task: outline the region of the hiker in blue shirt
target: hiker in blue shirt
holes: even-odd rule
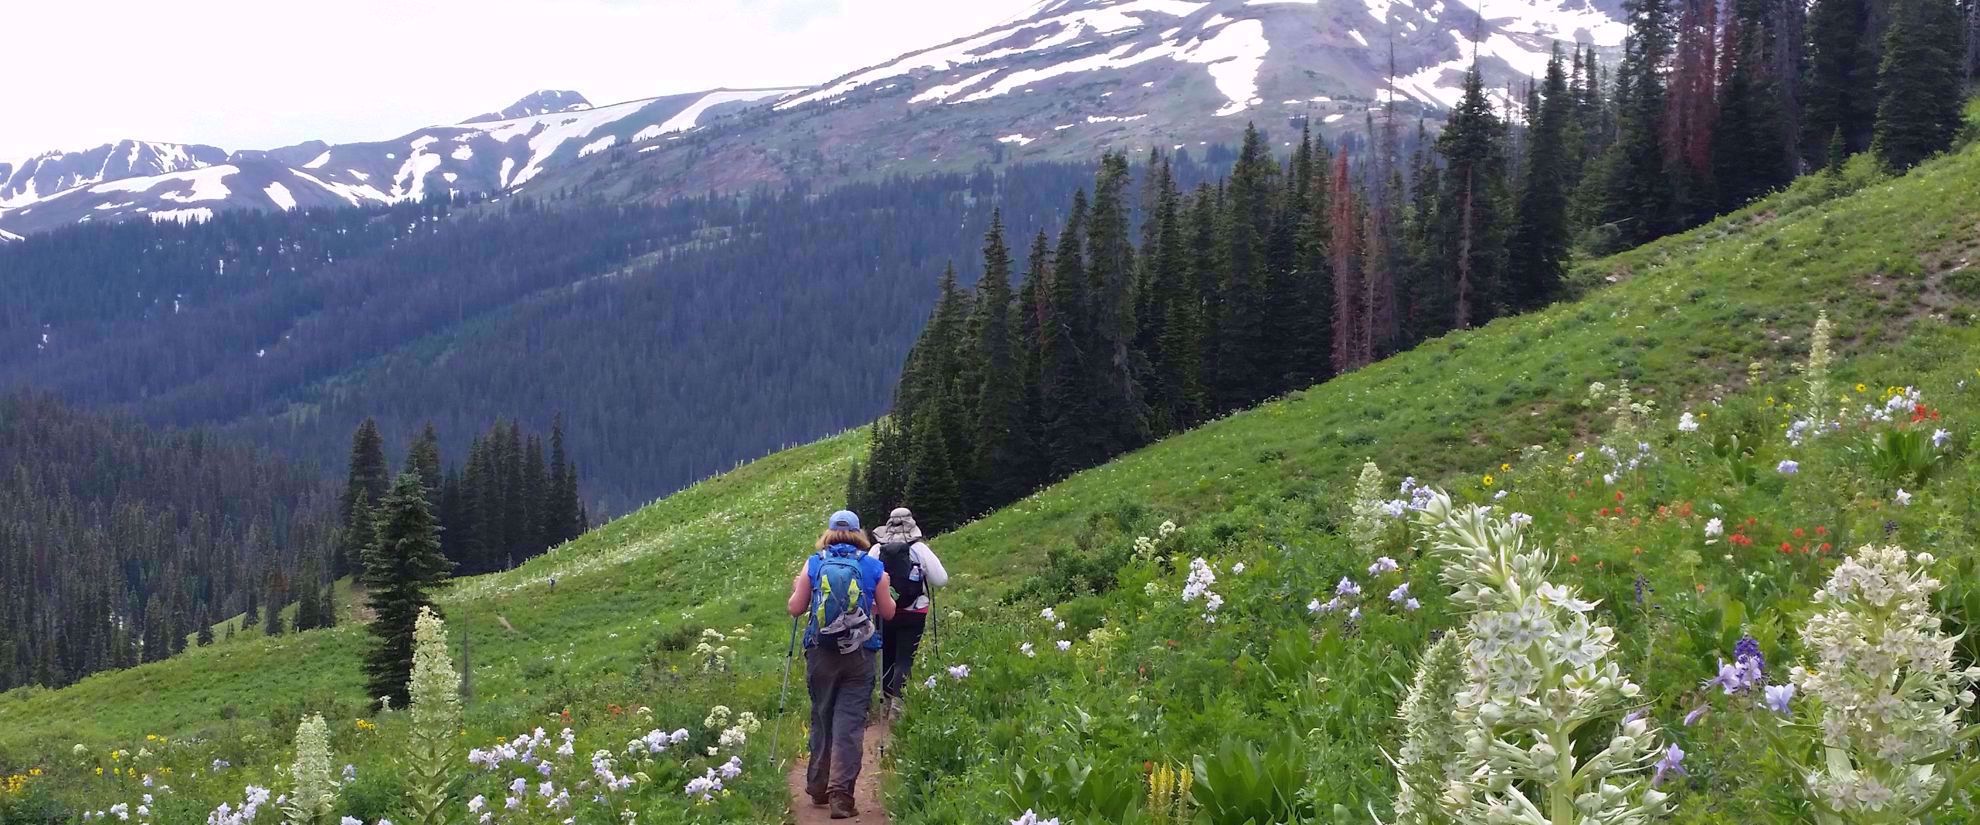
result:
[[[871,545],[860,529],[858,517],[848,510],[833,513],[802,571],[794,578],[788,608],[792,616],[809,616],[804,633],[807,687],[812,708],[807,791],[815,805],[829,805],[832,819],[857,817],[852,793],[861,768],[863,739],[876,676],[876,655],[883,643],[877,624],[894,618],[896,606],[883,563],[866,554]]]

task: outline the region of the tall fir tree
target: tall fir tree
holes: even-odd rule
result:
[[[1092,207],[1086,226],[1088,291],[1090,296],[1092,326],[1087,364],[1093,371],[1089,380],[1090,404],[1098,414],[1090,419],[1088,437],[1096,442],[1093,448],[1110,457],[1144,445],[1148,437],[1146,402],[1138,376],[1143,368],[1139,351],[1135,348],[1136,326],[1135,258],[1130,233],[1127,186],[1132,178],[1126,154],[1104,154],[1095,185]]]
[[[1883,58],[1879,74],[1877,120],[1874,128],[1873,149],[1885,167],[1901,172],[1950,147],[1961,126],[1964,98],[1960,17],[1950,0],[1892,0],[1894,6],[1890,25],[1884,37]]]
[[[1671,52],[1673,34],[1668,0],[1630,0],[1627,5],[1630,32],[1617,82],[1618,137],[1608,148],[1601,167],[1599,221],[1607,226],[1620,246],[1633,246],[1667,233],[1672,225],[1676,194],[1666,161],[1668,156],[1663,137],[1667,102],[1665,69]],[[1447,188],[1458,188],[1464,184],[1453,175],[1446,180]]]
[[[453,564],[440,553],[440,527],[428,503],[418,475],[401,474],[381,503],[378,521],[378,539],[365,559],[363,578],[373,618],[368,628],[376,641],[366,657],[365,668],[368,679],[368,694],[375,699],[388,699],[394,707],[405,707],[412,664],[414,624],[422,608],[433,606],[432,593],[447,582]]]
[[[1049,456],[1051,476],[1059,479],[1100,463],[1105,457],[1087,437],[1088,428],[1098,413],[1086,380],[1094,371],[1087,361],[1092,352],[1090,300],[1082,244],[1088,209],[1086,196],[1083,190],[1075,195],[1072,211],[1057,243],[1040,332],[1041,413],[1044,452]]]
[[[367,417],[354,434],[346,485],[341,504],[341,513],[349,540],[339,546],[332,560],[332,575],[337,578],[348,574],[361,564],[362,545],[355,543],[363,539],[362,529],[351,530],[360,511],[374,509],[386,491],[389,471],[382,438],[375,421]]]
[[[1877,60],[1873,41],[1868,34],[1871,0],[1814,0],[1808,15],[1808,70],[1802,111],[1803,155],[1810,163],[1823,161],[1832,135],[1840,130],[1846,152],[1852,154],[1870,149],[1877,103]]]
[[[945,532],[961,524],[965,516],[961,490],[942,422],[947,417],[960,414],[948,409],[954,403],[948,396],[930,399],[913,425],[913,440],[908,461],[908,479],[905,504],[915,512],[917,523],[929,536]]]
[[[1018,318],[1011,282],[1013,263],[999,211],[993,213],[991,227],[984,240],[984,273],[977,283],[972,324],[977,371],[972,439],[967,445],[954,445],[955,454],[969,458],[969,482],[965,496],[969,515],[977,515],[1012,502],[1027,492],[1029,480],[1013,472],[1033,448],[1026,425],[1025,382],[1020,370]]]
[[[1438,152],[1444,157],[1447,171],[1438,220],[1438,232],[1451,276],[1449,283],[1453,298],[1453,314],[1449,320],[1452,328],[1465,329],[1491,320],[1503,300],[1505,171],[1504,127],[1483,92],[1482,77],[1475,68],[1466,77],[1463,96],[1438,140]]]
[[[1508,278],[1506,304],[1517,312],[1542,307],[1558,297],[1565,272],[1569,246],[1567,179],[1558,172],[1569,165],[1569,130],[1574,114],[1575,101],[1570,96],[1562,55],[1557,47],[1540,83],[1538,105],[1528,131],[1528,143],[1514,228],[1508,240]]]
[[[1214,368],[1208,379],[1217,411],[1230,411],[1250,406],[1273,392],[1274,363],[1272,334],[1264,322],[1271,314],[1264,303],[1269,275],[1267,253],[1276,165],[1260,131],[1248,124],[1227,189],[1224,233],[1228,244],[1228,260],[1218,291],[1220,295]]]
[[[443,480],[443,464],[438,434],[433,424],[428,422],[409,448],[403,471],[414,473],[420,477],[428,492],[429,503],[437,508]]]

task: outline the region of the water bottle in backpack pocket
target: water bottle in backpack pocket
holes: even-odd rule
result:
[[[875,633],[874,622],[862,604],[870,594],[865,593],[861,581],[861,556],[840,554],[827,551],[820,557],[813,583],[811,618],[816,643],[844,654],[859,650]]]

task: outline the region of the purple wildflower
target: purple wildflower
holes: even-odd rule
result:
[[[1667,749],[1664,756],[1655,764],[1652,782],[1653,787],[1659,786],[1667,776],[1683,777],[1688,775],[1682,763],[1686,753],[1676,744],[1671,744]]]

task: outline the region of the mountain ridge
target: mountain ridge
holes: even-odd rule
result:
[[[1003,24],[802,87],[711,90],[596,106],[571,90],[539,90],[501,110],[383,140],[323,146],[299,161],[315,143],[228,155],[232,171],[160,170],[155,177],[100,181],[56,191],[41,183],[30,200],[0,185],[0,230],[20,235],[71,223],[131,219],[199,219],[225,208],[295,208],[400,202],[434,193],[576,192],[619,201],[659,201],[683,195],[805,183],[822,185],[932,172],[962,172],[1024,160],[1083,160],[1106,148],[1181,150],[1227,140],[1240,120],[1271,129],[1313,129],[1331,141],[1360,128],[1370,110],[1392,107],[1402,116],[1432,118],[1457,101],[1464,72],[1475,63],[1503,106],[1515,109],[1524,99],[1504,90],[1540,73],[1556,45],[1570,42],[1611,50],[1622,41],[1621,0],[1349,0],[1047,0]],[[224,187],[214,178],[244,177]]]

